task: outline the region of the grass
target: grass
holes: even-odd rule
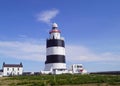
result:
[[[18,76],[8,77],[4,77],[0,78],[0,86],[120,86],[120,75],[81,75],[77,74],[73,75],[69,74],[64,74],[60,75],[45,75],[29,76]]]

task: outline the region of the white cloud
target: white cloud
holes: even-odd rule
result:
[[[38,61],[42,61],[44,62],[46,58],[46,48],[44,43],[42,42],[44,44],[40,44],[37,40],[34,42],[31,40],[27,41],[23,41],[25,42],[19,41],[0,41],[0,56],[7,57],[7,58],[11,58],[24,59]],[[70,45],[66,45],[66,60],[70,62],[83,62],[87,61],[91,62],[94,61],[120,61],[120,55],[116,55],[110,52],[106,52],[97,54],[91,50],[84,46]]]
[[[89,49],[84,46],[69,45],[66,47],[66,54],[67,60],[77,62],[93,61],[120,61],[120,55],[116,54],[116,55],[111,52],[107,52],[96,54],[98,53],[92,52],[93,51]]]
[[[73,61],[89,61],[98,60],[98,57],[92,52],[87,48],[83,46],[80,46],[70,45],[66,47],[66,51],[67,59]]]
[[[29,41],[28,42],[14,41],[3,41],[5,42],[0,41],[0,55],[4,56],[5,57],[15,58],[20,59],[34,60],[39,61],[44,61],[45,57],[45,51],[44,53],[45,49],[45,46],[43,45],[41,45],[37,43],[33,43]]]
[[[59,10],[55,9],[50,9],[52,10],[47,10],[39,13],[38,15],[37,13],[37,20],[45,23],[50,24],[52,19],[55,17],[56,17],[56,16],[59,12]]]

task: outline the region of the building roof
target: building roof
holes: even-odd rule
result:
[[[7,64],[3,63],[3,67],[23,67],[22,63],[18,64]]]

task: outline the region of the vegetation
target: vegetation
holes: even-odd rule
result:
[[[34,76],[36,75],[32,76],[20,76],[4,77],[0,78],[0,86],[120,86],[120,75],[81,75],[77,74],[73,75],[69,74],[63,74],[61,75],[40,75]]]

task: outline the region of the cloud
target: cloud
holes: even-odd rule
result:
[[[16,41],[0,41],[0,56],[6,57],[10,58],[9,57],[11,58],[24,59],[36,61],[44,61],[45,57],[45,51],[44,53],[45,49],[45,46],[43,45],[41,45],[37,43],[28,41],[29,42],[24,41],[26,42]]]
[[[70,45],[66,46],[66,54],[67,60],[77,62],[85,62],[100,61],[120,61],[120,55],[118,54],[114,54],[111,52],[96,53],[94,52],[90,49],[84,46],[79,46],[81,45],[77,46],[79,45]]]
[[[83,46],[69,45],[67,46],[66,47],[66,55],[68,59],[68,60],[75,61],[92,61],[95,60],[93,61],[98,60],[98,57],[92,52],[87,48]],[[90,58],[91,58],[91,59],[90,60]]]
[[[29,41],[0,41],[0,56],[10,58],[14,58],[26,60],[26,59],[29,60],[38,61],[42,61],[44,62],[46,58],[46,50],[45,43],[41,42],[41,43],[37,40],[33,42],[32,40],[27,40]],[[113,54],[112,52],[108,52],[100,53],[98,54],[94,52],[90,49],[84,46],[76,45],[66,45],[66,60],[70,62],[89,62],[102,61],[100,62],[107,61],[120,61],[120,55],[118,54]]]
[[[41,22],[43,22],[49,24],[50,24],[52,19],[55,17],[56,17],[56,16],[59,12],[59,10],[57,9],[50,9],[52,10],[47,10],[39,13],[38,15],[37,13],[37,20]]]

